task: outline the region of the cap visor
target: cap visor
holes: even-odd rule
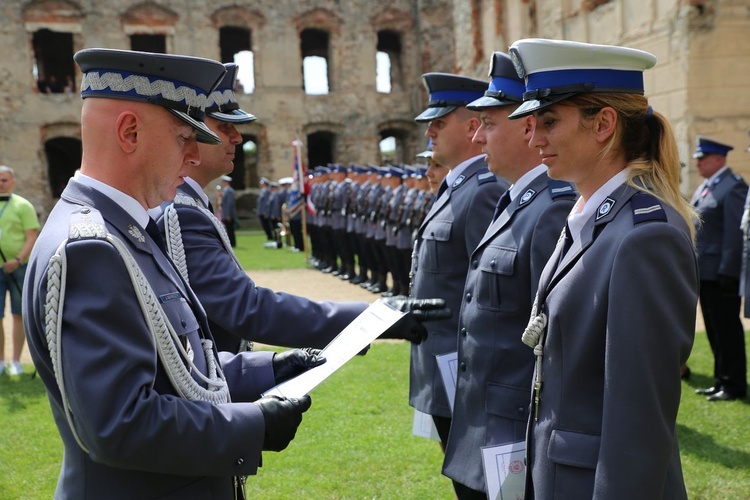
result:
[[[429,150],[427,150],[414,155],[418,158],[431,158],[433,155],[433,151]]]
[[[455,110],[457,106],[448,106],[446,107],[429,107],[414,119],[418,123],[433,121],[432,120],[446,115]]]
[[[493,107],[497,107],[511,105],[516,105],[520,104],[516,101],[506,100],[501,100],[493,98],[494,97],[483,96],[470,103],[465,106],[472,111],[479,111],[486,108]]]
[[[699,153],[695,153],[691,156],[695,159],[699,159],[704,157],[706,155],[702,152],[697,152]]]
[[[235,109],[227,113],[215,112],[206,113],[211,117],[220,121],[232,123],[248,123],[256,120],[255,116],[240,109]]]
[[[192,126],[196,131],[196,138],[198,142],[217,145],[221,143],[220,138],[209,129],[204,123],[193,118],[183,112],[175,110],[170,108],[166,108],[167,110],[186,123]]]
[[[569,93],[557,95],[550,98],[546,98],[543,100],[531,100],[523,102],[514,112],[509,115],[509,119],[513,119],[523,117],[550,106],[568,98],[578,93],[577,91],[572,93]]]

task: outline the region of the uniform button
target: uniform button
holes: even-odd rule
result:
[[[518,407],[518,409],[517,410],[519,415],[523,415],[525,412],[525,411],[524,407]]]
[[[461,333],[465,338],[467,335],[467,330],[464,328],[461,329]]]
[[[187,323],[185,319],[181,319],[181,323],[182,327],[186,327],[187,325]]]
[[[469,291],[466,295],[466,300],[467,302],[471,302],[472,296],[470,292]]]
[[[472,263],[472,267],[475,269],[477,269],[479,264],[478,265],[478,260],[474,260]]]
[[[467,370],[467,367],[465,363],[463,361],[460,366],[461,371],[464,372]]]
[[[493,259],[492,261],[491,259],[490,266],[491,267],[493,267],[494,269],[496,261]]]
[[[238,466],[240,466],[244,464],[244,460],[243,458],[239,458],[236,463],[237,463]]]
[[[86,208],[82,208],[84,209],[81,209],[80,213],[84,214],[88,214],[90,213],[90,209]]]

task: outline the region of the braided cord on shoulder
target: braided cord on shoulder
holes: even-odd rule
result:
[[[196,367],[183,347],[176,332],[166,319],[165,314],[153,290],[124,244],[112,234],[107,234],[106,238],[116,249],[126,265],[138,301],[153,338],[158,355],[173,386],[178,394],[185,399],[205,401],[215,404],[231,402],[229,390],[213,349],[213,342],[209,339],[202,339],[201,343],[206,362],[208,374],[204,376]],[[88,449],[82,441],[75,428],[65,386],[62,358],[62,328],[67,272],[67,261],[66,246],[69,240],[64,240],[50,259],[47,272],[47,293],[45,299],[45,336],[55,377],[61,396],[62,404],[70,430],[81,449],[88,454]],[[201,386],[190,373],[195,374],[207,387]]]

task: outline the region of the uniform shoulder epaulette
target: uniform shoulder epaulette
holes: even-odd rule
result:
[[[92,207],[85,206],[70,215],[69,224],[69,240],[92,239],[105,239],[107,235],[107,230],[100,212]]]
[[[662,202],[655,196],[649,193],[643,192],[639,192],[632,196],[630,202],[633,209],[633,221],[635,225],[645,222],[656,221],[663,222],[667,222],[667,215]]]
[[[565,181],[553,179],[548,179],[548,186],[550,193],[550,195],[553,200],[559,197],[577,197],[578,194],[574,186],[570,183]]]
[[[493,182],[497,182],[497,177],[486,167],[481,167],[477,172],[477,180],[479,185],[486,183]]]

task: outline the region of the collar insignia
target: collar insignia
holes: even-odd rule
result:
[[[606,216],[611,211],[614,206],[616,202],[612,199],[608,197],[600,205],[597,210],[596,219],[597,221]]]
[[[454,182],[452,185],[452,188],[455,188],[461,185],[465,178],[465,176],[464,175],[460,175]]]
[[[135,239],[141,243],[145,243],[145,238],[140,229],[136,226],[132,224],[128,224],[128,233]]]
[[[522,196],[519,203],[519,207],[529,202],[535,193],[535,190],[531,189],[528,189]]]

